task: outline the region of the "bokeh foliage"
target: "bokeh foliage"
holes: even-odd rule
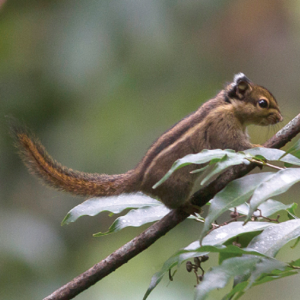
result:
[[[98,231],[99,225],[108,227],[112,220],[105,215],[92,218],[86,217],[72,225],[60,227],[60,223],[67,211],[83,200],[47,189],[30,176],[16,155],[3,117],[9,113],[26,122],[43,142],[51,155],[67,166],[84,171],[114,173],[124,172],[135,166],[153,141],[170,126],[195,109],[204,101],[214,96],[226,81],[231,81],[233,74],[242,71],[252,80],[270,89],[280,103],[286,123],[299,112],[300,4],[296,1],[270,0],[239,0],[135,1],[131,0],[99,1],[44,0],[32,1],[2,0],[0,14],[0,113],[0,206],[0,288],[3,299],[40,299],[105,257],[139,233],[141,229],[128,229],[111,236],[95,238],[90,234]],[[186,221],[134,260],[92,288],[77,299],[98,299],[102,297],[109,299],[141,299],[151,276],[173,252],[198,238],[199,230]],[[260,298],[263,292],[275,300],[285,297],[296,298],[299,293],[298,277],[294,277],[282,282],[255,288],[244,299]],[[176,287],[157,289],[151,296],[155,299],[192,299],[194,280],[183,272],[176,275]],[[261,143],[274,133],[275,129],[258,129],[253,127],[250,132],[253,142]],[[297,195],[300,189],[295,187],[286,195]],[[288,246],[280,258],[291,255]],[[288,199],[280,199],[289,203]]]

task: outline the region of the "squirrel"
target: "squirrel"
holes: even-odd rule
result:
[[[236,151],[240,151],[258,146],[250,143],[246,128],[251,124],[265,126],[275,124],[283,120],[277,101],[271,93],[265,88],[255,84],[242,73],[235,75],[232,83],[228,84],[213,98],[207,101],[194,112],[181,120],[163,134],[155,141],[135,168],[123,174],[112,175],[92,173],[86,173],[72,170],[61,165],[50,156],[42,145],[25,127],[12,125],[11,130],[22,158],[24,162],[31,172],[35,174],[52,187],[78,195],[98,197],[140,192],[160,200],[170,209],[175,209],[186,204],[189,198],[196,180],[199,175],[190,173],[198,166],[192,165],[186,166],[174,172],[168,180],[155,189],[153,187],[167,172],[176,160],[188,154],[197,153],[205,149],[232,149]]]

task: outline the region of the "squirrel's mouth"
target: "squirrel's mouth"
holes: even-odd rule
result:
[[[272,113],[268,116],[267,120],[269,121],[269,124],[276,124],[282,121],[283,121],[283,116],[281,114],[277,113]]]
[[[280,114],[276,114],[275,116],[275,120],[273,124],[279,123],[279,122],[283,121],[283,116]]]
[[[264,126],[273,125],[278,123],[284,120],[283,119],[283,118],[281,114],[275,113],[270,113],[269,115],[260,121],[258,125]]]

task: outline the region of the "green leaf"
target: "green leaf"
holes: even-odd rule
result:
[[[178,251],[170,258],[165,262],[161,270],[152,277],[150,285],[145,295],[144,300],[161,280],[166,273],[169,272],[169,269],[180,265],[184,261],[191,258],[207,254],[210,252],[225,253],[234,255],[251,254],[259,255],[255,252],[248,252],[235,246],[231,245],[227,247],[219,245],[225,242],[229,239],[240,234],[255,231],[259,231],[273,224],[266,222],[249,222],[247,225],[243,226],[243,222],[235,222],[219,228],[213,231],[203,239],[203,245],[201,248],[199,241],[195,241],[185,248]]]
[[[296,212],[295,212],[298,206],[298,204],[297,203],[293,203],[290,208],[287,208],[288,215],[289,219],[298,219],[297,215],[296,217]]]
[[[300,158],[300,151],[298,150],[291,153],[291,154],[296,157],[299,158]]]
[[[281,161],[285,163],[286,164],[291,165],[295,165],[300,166],[300,159],[294,156],[295,155],[288,154],[282,158],[281,157],[279,161]]]
[[[231,182],[212,199],[211,204],[209,208],[208,214],[203,227],[200,237],[200,241],[201,241],[210,228],[212,223],[223,213],[233,207],[240,205],[249,199],[255,189],[262,181],[268,179],[275,174],[271,172],[265,172],[263,173],[253,174],[245,176],[239,179],[235,180]]]
[[[207,165],[199,169],[196,169],[190,172],[192,174],[196,173],[200,173],[204,171],[210,167],[210,166],[208,163]]]
[[[262,256],[266,256],[263,254],[258,252],[258,251],[250,249],[242,249],[236,246],[232,245],[225,246],[223,245],[216,245],[214,246],[206,245],[198,248],[194,250],[188,250],[184,249],[178,252],[178,253],[182,254],[192,252],[194,251],[199,253],[198,256],[203,254],[201,253],[228,253],[238,255],[246,254],[249,255]]]
[[[261,284],[265,282],[270,281],[284,277],[292,274],[287,274],[286,270],[290,273],[290,268],[287,264],[282,262],[275,259],[265,258],[261,258],[257,263],[254,269],[251,273],[247,274],[246,276],[243,274],[239,276],[235,276],[234,285],[239,286],[239,289],[234,289],[238,295],[234,299],[239,298],[239,295],[241,295],[253,285]],[[234,296],[233,290],[226,296]],[[244,284],[247,283],[247,285]],[[224,298],[227,299],[229,298]]]
[[[209,162],[213,160],[216,162],[220,160],[226,155],[231,158],[243,156],[246,157],[247,155],[239,153],[237,153],[233,150],[229,149],[223,150],[219,149],[209,150],[205,149],[200,152],[201,153],[194,154],[190,154],[174,162],[173,166],[171,168],[160,181],[156,183],[153,187],[155,189],[171,176],[172,173],[181,168],[187,165],[194,164],[204,164]]]
[[[295,220],[290,220],[278,224],[274,224],[265,229],[262,233],[255,237],[250,243],[247,248],[248,250],[252,249],[271,257],[275,257],[278,251],[288,242],[299,237],[300,235],[300,219],[293,219]]]
[[[148,207],[143,207],[138,209],[130,210],[127,214],[116,219],[110,227],[108,231],[104,233],[100,232],[93,235],[93,236],[98,237],[106,235],[117,232],[127,227],[139,227],[145,224],[159,220],[171,211],[162,204],[158,206]]]
[[[251,277],[250,275],[249,282],[247,288],[248,289],[252,286],[257,279],[263,274],[267,274],[276,269],[276,270],[280,270],[283,271],[287,266],[286,264],[277,260],[273,259],[261,259],[256,265],[254,270],[251,273]]]
[[[251,156],[256,157],[257,155],[258,159],[260,157],[264,157],[266,160],[271,161],[276,161],[280,159],[285,153],[285,151],[277,149],[260,147],[255,147],[257,148],[253,148],[245,150],[244,149],[244,153],[250,154]]]
[[[94,216],[104,211],[109,211],[113,213],[119,213],[126,209],[131,208],[138,208],[148,206],[162,206],[162,203],[141,193],[137,193],[135,194],[126,194],[118,196],[92,198],[87,200],[70,210],[62,222],[62,225],[67,224],[75,221],[80,217],[86,215],[90,216]]]
[[[144,297],[145,300],[152,290],[153,290],[170,268],[177,267],[184,261],[193,257],[204,255],[210,253],[220,253],[220,255],[235,256],[224,260],[220,266],[214,268],[205,274],[204,279],[197,287],[196,292],[196,299],[205,299],[212,290],[225,287],[232,278],[241,278],[242,282],[236,281],[237,286],[228,294],[222,299],[226,300],[235,295],[237,300],[249,288],[254,284],[255,285],[282,277],[292,275],[295,273],[285,264],[269,257],[263,257],[260,255],[270,255],[268,250],[265,254],[264,248],[259,247],[257,248],[250,247],[243,249],[230,245],[226,247],[217,244],[224,242],[232,237],[240,234],[264,229],[264,231],[260,236],[264,234],[269,228],[283,224],[275,224],[264,222],[250,222],[244,226],[239,222],[234,222],[213,231],[203,239],[203,244],[216,244],[215,246],[204,245],[200,247],[199,241],[195,241],[187,247],[178,251],[169,259],[165,263],[162,269],[153,276],[149,287]],[[270,232],[264,238],[258,239],[256,245],[268,238],[275,240],[272,233],[284,231],[282,232],[289,234],[290,238],[296,235],[295,230],[290,231],[277,227],[278,228]],[[295,229],[297,224],[291,224],[284,227],[291,227],[290,225]],[[280,249],[284,243],[281,238],[281,244],[278,245]],[[297,261],[292,263],[297,267]],[[300,227],[300,220],[293,220],[298,222]],[[289,241],[286,238],[285,242]]]
[[[244,250],[238,247],[231,245],[227,247],[223,246],[205,246],[199,247],[199,243],[200,242],[196,241],[184,249],[178,251],[170,258],[165,262],[161,270],[153,275],[149,286],[145,294],[143,299],[145,300],[151,292],[158,284],[166,273],[168,273],[171,268],[178,266],[184,261],[193,257],[205,255],[210,252],[215,253],[224,253],[236,255],[240,255],[245,254],[250,255],[254,255],[256,256],[261,254],[255,251]]]
[[[296,248],[297,244],[298,245],[300,241],[300,237],[298,237],[294,245],[290,247],[293,248],[291,249]]]
[[[293,155],[289,154],[282,150],[269,148],[260,147],[258,148],[254,148],[248,149],[244,151],[246,154],[249,154],[258,158],[258,160],[261,156],[265,158],[266,160],[271,161],[280,161],[291,164],[292,165],[300,165],[300,159],[299,159]]]
[[[290,265],[297,267],[300,267],[300,259],[299,259],[295,261],[292,261],[292,263]]]
[[[234,300],[236,300],[240,298],[245,292],[244,291],[248,284],[248,282],[247,281],[243,281],[234,286],[234,288],[226,295],[221,299],[224,300],[229,300],[234,299],[231,297],[235,296]]]
[[[205,236],[202,242],[202,245],[220,245],[224,243],[228,240],[239,235],[250,232],[261,231],[268,227],[272,225],[272,223],[268,222],[248,222],[245,226],[244,224],[243,226],[244,222],[237,221],[228,224],[224,226],[218,228],[209,233],[207,236]]]
[[[284,270],[272,270],[274,271],[267,273],[269,274],[263,274],[254,282],[253,286],[259,285],[268,282],[279,279],[289,276],[293,275],[298,274],[298,272],[291,269],[292,268],[286,267],[286,269]]]
[[[296,157],[300,157],[297,155],[299,154],[300,146],[300,140],[298,140],[294,145],[287,150],[285,154],[283,154],[283,156],[287,155],[289,153],[295,155]]]
[[[232,166],[237,165],[244,163],[245,164],[249,164],[250,162],[244,158],[246,157],[246,156],[240,153],[235,153],[237,154],[231,157],[230,157],[227,155],[223,157],[220,161],[216,163],[211,171],[201,182],[201,185],[205,185],[213,176],[219,173]]]
[[[282,202],[270,199],[268,199],[257,208],[261,211],[261,214],[265,217],[267,217],[280,211],[285,210],[289,212],[294,206],[295,208],[295,203],[287,205],[283,204]],[[248,203],[244,203],[236,207],[236,211],[240,214],[244,215],[248,215],[249,211],[249,205]],[[258,216],[260,212],[254,212],[254,216]],[[229,210],[234,211],[234,207]]]
[[[143,298],[143,300],[145,300],[156,286],[157,286],[162,279],[165,274],[169,272],[169,268],[170,269],[176,266],[179,266],[183,261],[193,257],[199,256],[208,254],[206,253],[208,252],[202,252],[196,251],[200,248],[198,240],[187,247],[187,248],[177,251],[175,254],[166,261],[165,262],[161,270],[153,275],[149,286]]]
[[[214,267],[210,271],[206,273],[203,280],[196,288],[196,300],[202,300],[206,299],[211,291],[216,289],[223,288],[227,285],[232,278],[239,276],[242,278],[250,278],[247,285],[244,283],[242,283],[247,281],[239,282],[234,289],[234,293],[230,293],[226,295],[223,299],[230,299],[229,296],[232,297],[236,293],[240,294],[239,297],[244,293],[244,291],[251,287],[255,280],[263,274],[278,269],[284,270],[287,266],[287,265],[277,260],[264,257],[251,256],[247,255],[242,257],[235,257],[224,260],[220,266]]]
[[[206,272],[202,282],[196,287],[195,300],[203,300],[207,298],[210,292],[216,289],[224,288],[228,284],[230,280],[236,276],[241,275],[249,274],[254,270],[256,265],[261,258],[254,256],[246,256],[244,257],[236,257],[225,260],[223,262],[220,266],[214,267],[208,272]]]
[[[275,200],[269,199],[268,199],[259,206],[258,208],[261,212],[262,216],[267,217],[272,215],[278,212],[283,210],[287,210],[293,207],[294,204],[286,205],[281,202]],[[259,214],[260,213],[255,211],[254,214],[254,216],[258,216]]]
[[[252,215],[259,205],[269,198],[283,193],[288,190],[291,186],[300,181],[300,169],[294,168],[287,169],[281,170],[271,176],[263,181],[255,190],[250,201],[250,207],[248,215],[245,221],[246,222],[251,219]]]
[[[152,276],[150,284],[143,298],[143,300],[147,299],[147,298],[152,291],[159,283],[162,279],[165,274],[169,272],[169,270],[178,264],[177,257],[172,257],[166,261],[160,271],[156,273]]]
[[[234,211],[236,209],[236,210],[239,214],[246,215],[248,214],[249,210],[249,204],[246,202],[240,205],[235,207],[235,208],[231,208],[230,211]]]

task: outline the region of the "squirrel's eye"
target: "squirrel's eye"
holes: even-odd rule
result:
[[[258,102],[259,106],[262,108],[267,108],[268,106],[268,102],[264,99],[260,99]]]

